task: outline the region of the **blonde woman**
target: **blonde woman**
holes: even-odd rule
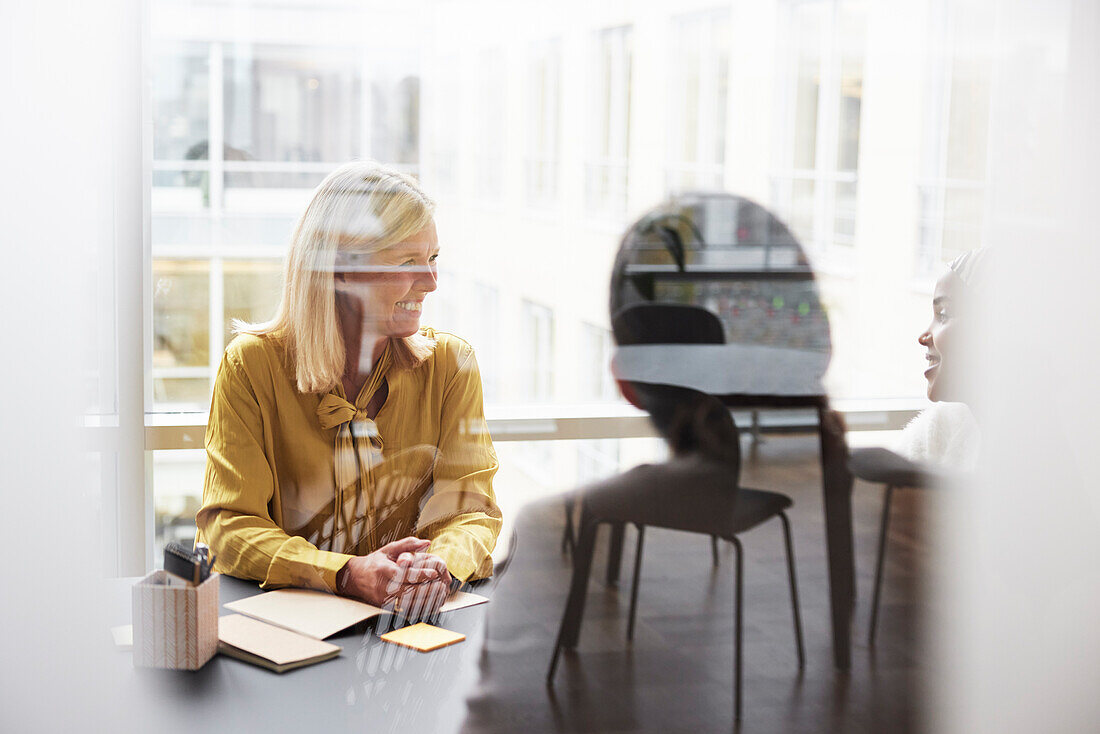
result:
[[[431,612],[439,607],[451,583],[487,577],[501,520],[491,484],[498,464],[483,418],[481,377],[471,347],[460,338],[419,325],[423,301],[436,287],[439,246],[432,215],[434,206],[414,179],[375,163],[354,161],[333,172],[320,184],[294,231],[286,264],[283,297],[273,320],[259,324],[235,324],[239,334],[226,349],[215,384],[206,439],[207,463],[202,506],[197,515],[199,539],[212,546],[220,572],[260,581],[265,588],[296,586],[328,590],[368,601]]]

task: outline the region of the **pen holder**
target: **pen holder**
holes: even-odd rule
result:
[[[219,574],[212,574],[201,584],[195,586],[158,569],[133,586],[132,604],[133,610],[133,662],[134,666],[190,670],[198,670],[217,652],[218,643]]]

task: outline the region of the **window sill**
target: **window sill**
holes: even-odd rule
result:
[[[656,437],[656,433],[647,415],[634,407],[621,403],[587,403],[583,404],[559,404],[491,406],[486,410],[487,425],[494,441],[505,442]],[[831,405],[843,416],[850,431],[887,431],[900,429],[928,403],[922,398],[894,398],[890,399],[837,399]],[[203,448],[207,414],[203,412],[187,413],[146,413],[145,450],[182,450]],[[812,411],[767,409],[760,412],[759,423],[763,433],[794,433],[812,431],[816,425],[816,417]],[[748,411],[734,411],[740,430],[748,430],[752,423]]]

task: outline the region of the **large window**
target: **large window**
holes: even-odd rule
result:
[[[671,0],[596,13],[554,8],[546,22],[512,27],[493,2],[429,3],[413,7],[283,0],[268,4],[154,0],[151,53],[152,187],[146,406],[176,430],[201,420],[234,320],[263,321],[274,315],[290,233],[319,180],[350,158],[374,158],[420,176],[435,208],[442,253],[439,288],[426,302],[423,322],[465,338],[476,349],[491,420],[534,419],[584,402],[593,414],[625,412],[607,366],[612,346],[607,327],[608,282],[626,213],[646,212],[671,191],[725,188],[769,203],[824,266],[820,286],[832,329],[831,389],[834,397],[889,398],[921,395],[923,365],[915,338],[926,319],[928,294],[913,286],[914,261],[919,275],[979,241],[991,80],[984,31],[960,32],[980,21],[936,0],[928,36],[885,37],[887,6],[855,0],[780,0],[748,13],[727,2],[690,12]],[[153,457],[156,516],[163,533],[178,538],[201,490],[201,454],[163,452]],[[500,444],[525,443],[518,453],[538,475],[568,483],[615,466],[613,445],[510,441],[502,434]],[[738,223],[709,217],[700,227],[709,243],[736,240]],[[883,83],[864,86],[865,48],[888,50],[873,60]],[[860,166],[884,157],[901,163],[895,187],[879,165]],[[932,42],[927,81],[913,71]],[[917,28],[924,8],[909,9]],[[909,124],[896,124],[903,104]]]
[[[593,38],[591,68],[595,71],[589,79],[588,102],[590,110],[585,171],[585,204],[589,215],[621,218],[627,208],[627,196],[631,101],[632,30],[629,26],[598,31]]]
[[[478,199],[487,203],[498,203],[504,194],[505,152],[508,144],[506,118],[508,109],[505,53],[503,47],[493,47],[482,50],[479,56],[478,83],[478,113],[480,117],[476,142],[477,170],[478,182],[476,192]]]
[[[419,141],[419,83],[414,52],[379,54],[364,46],[310,46],[245,42],[190,42],[159,43],[152,74],[154,172],[152,198],[153,322],[151,407],[158,410],[206,410],[216,367],[232,334],[231,320],[262,321],[272,317],[279,295],[281,264],[293,225],[313,189],[330,170],[352,158],[374,154],[408,170],[416,170]]]
[[[532,402],[544,402],[552,399],[553,393],[554,354],[553,350],[554,336],[554,320],[552,310],[543,305],[529,301],[524,301],[522,309],[523,321],[522,333],[523,347],[523,369],[522,398]]]
[[[937,273],[942,265],[965,251],[981,246],[987,158],[986,149],[993,62],[993,20],[958,3],[935,2],[932,16],[922,152],[922,175],[918,185],[919,222],[917,236],[916,274],[926,277]]]
[[[561,140],[561,39],[537,42],[531,49],[527,77],[527,153],[525,163],[525,193],[528,206],[537,209],[551,208],[557,204]]]
[[[730,24],[728,11],[722,10],[677,17],[672,22],[669,65],[668,108],[668,164],[666,174],[666,190],[721,189],[724,183],[730,55]]]
[[[481,374],[485,404],[495,404],[501,401],[502,370],[501,361],[504,355],[500,325],[501,300],[499,289],[494,285],[478,280],[469,280],[466,288],[461,290],[463,303],[459,304],[465,316],[454,329],[474,347]]]
[[[209,399],[211,383],[210,275],[211,269],[209,259],[158,259],[153,266],[154,292],[154,317],[152,358],[154,401],[160,405],[200,405]]]
[[[152,328],[146,348],[151,372],[145,409],[159,413],[206,412],[216,371],[233,333],[232,321],[260,322],[272,318],[280,296],[283,261],[294,224],[318,182],[337,166],[353,158],[374,157],[415,174],[420,160],[420,53],[417,47],[348,34],[349,18],[362,20],[359,9],[286,6],[285,13],[298,13],[323,33],[303,42],[265,22],[241,25],[241,32],[229,40],[220,24],[229,22],[225,12],[212,26],[169,22],[187,3],[155,2],[152,9],[155,40],[150,67],[153,169],[151,198]],[[152,457],[155,530],[158,542],[193,538],[194,513],[202,491],[203,454],[195,451],[155,451]],[[255,7],[246,11],[253,20],[272,12]]]
[[[363,148],[363,90],[354,48],[313,48],[308,50],[297,47],[242,44],[224,45],[223,93],[225,126],[224,131],[226,163],[231,166],[237,161],[304,162],[341,161],[357,156]],[[227,185],[248,188],[309,185],[309,174],[282,173],[266,176],[250,170],[243,176],[227,177]],[[193,157],[206,157],[201,147]]]
[[[461,135],[461,89],[460,56],[456,50],[440,56],[425,86],[426,106],[431,121],[430,170],[427,179],[437,197],[454,198],[458,196],[460,183],[459,175]]]
[[[608,401],[616,398],[617,390],[610,369],[613,346],[613,338],[609,329],[588,323],[581,323],[581,347],[578,352],[579,360],[578,373],[580,377],[579,384],[579,397],[585,401]]]
[[[210,53],[208,44],[197,42],[177,42],[164,45],[153,59],[152,70],[154,81],[151,92],[154,129],[154,159],[185,161],[188,151],[209,137],[210,91]]]
[[[811,0],[790,3],[784,11],[785,44],[781,116],[785,133],[781,139],[776,172],[773,178],[773,200],[801,242],[815,254],[843,258],[855,242],[861,119],[866,38],[866,9],[862,0]]]

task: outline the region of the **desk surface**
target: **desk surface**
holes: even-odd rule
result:
[[[478,680],[478,663],[487,604],[443,614],[439,625],[466,635],[467,641],[426,654],[380,641],[376,633],[385,632],[383,619],[358,625],[327,640],[344,648],[342,654],[333,660],[279,674],[219,654],[197,672],[133,668],[130,651],[109,650],[107,670],[122,706],[133,711],[130,722],[155,722],[155,731],[185,731],[189,734],[224,731],[423,732],[458,732],[465,717],[465,699]],[[109,582],[111,624],[130,623],[131,588],[136,579],[116,579]],[[261,592],[255,583],[223,576],[220,588],[221,615],[228,613],[223,604]]]

